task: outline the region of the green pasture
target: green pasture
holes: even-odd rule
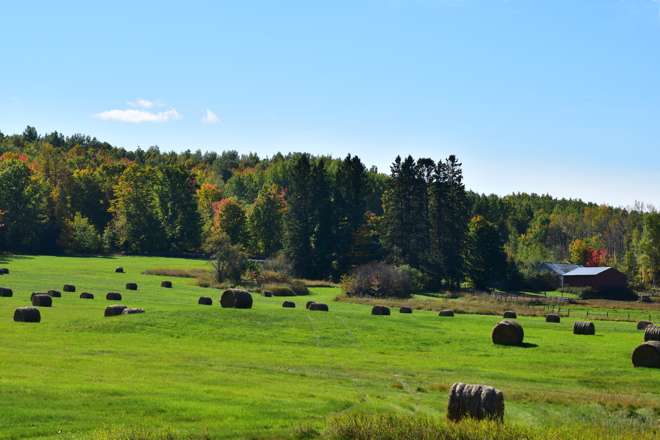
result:
[[[548,324],[541,318],[519,317],[525,331],[526,347],[493,346],[489,337],[498,316],[465,315],[442,319],[432,312],[417,311],[411,315],[371,316],[369,306],[332,301],[340,291],[333,288],[313,288],[310,297],[295,298],[297,309],[281,309],[282,298],[265,298],[255,294],[253,310],[221,309],[217,302],[220,291],[197,286],[194,279],[142,275],[143,270],[207,268],[206,261],[149,257],[85,258],[20,256],[7,258],[0,264],[10,268],[11,274],[0,277],[0,286],[13,288],[14,297],[0,299],[0,439],[47,438],[89,438],[114,429],[166,430],[211,438],[294,438],[323,431],[327,419],[342,413],[389,413],[444,417],[448,388],[455,381],[490,384],[501,389],[505,395],[507,423],[538,427],[603,425],[612,430],[657,429],[660,418],[660,370],[632,368],[630,354],[644,338],[631,322],[596,321],[596,336],[573,336],[571,317],[559,324]],[[29,304],[30,292],[59,289],[66,283],[76,284],[77,293],[62,293],[51,308],[42,308],[41,324],[13,323],[14,308]],[[124,297],[121,304],[145,308],[146,314],[103,318],[106,292],[119,291]],[[309,299],[329,303],[330,313],[308,312],[303,305]],[[214,297],[213,307],[196,305],[201,295]],[[125,282],[138,282],[138,292],[124,290]],[[95,300],[78,299],[83,290],[96,294]],[[172,279],[174,289],[160,288],[162,279]],[[114,274],[116,266],[124,266],[126,274]]]

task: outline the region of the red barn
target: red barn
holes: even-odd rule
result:
[[[579,287],[590,287],[597,290],[602,290],[623,289],[627,288],[627,279],[626,275],[614,268],[610,267],[579,267],[564,274],[563,277],[564,286]]]

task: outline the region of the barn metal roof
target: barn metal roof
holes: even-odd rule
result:
[[[541,268],[550,270],[555,273],[559,275],[563,275],[575,269],[580,267],[580,266],[573,264],[561,263],[545,262],[541,264]]]
[[[600,274],[612,268],[610,267],[579,267],[569,272],[564,274],[564,276],[595,276]]]

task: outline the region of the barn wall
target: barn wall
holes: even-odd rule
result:
[[[604,289],[623,288],[627,287],[627,279],[625,275],[617,270],[612,269],[593,276],[570,276],[564,277],[564,285],[574,287],[592,287],[596,289]]]

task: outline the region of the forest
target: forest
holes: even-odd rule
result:
[[[220,153],[196,151],[162,152],[157,148],[127,150],[85,135],[40,134],[30,125],[20,134],[7,135],[0,132],[0,252],[85,255],[116,254],[199,256],[238,252],[254,260],[285,259],[292,274],[300,278],[337,280],[364,264],[381,261],[407,269],[424,289],[455,288],[467,284],[480,288],[523,289],[532,286],[536,264],[545,261],[569,262],[590,266],[610,265],[626,273],[632,285],[639,288],[654,287],[660,268],[660,215],[653,207],[638,203],[635,207],[621,208],[535,194],[517,193],[505,196],[479,194],[466,189],[459,155],[436,158],[395,157],[387,175],[365,165],[358,156],[335,158],[302,153],[276,154],[269,158],[227,150]]]

